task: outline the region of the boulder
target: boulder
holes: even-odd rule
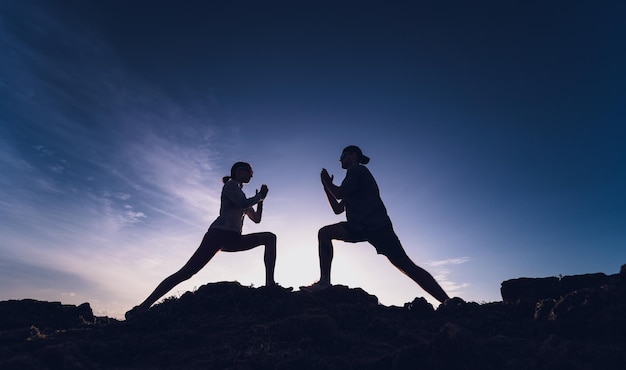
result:
[[[25,299],[23,300],[12,300],[0,302],[0,331],[27,328],[31,326],[35,326],[41,330],[54,330],[64,328],[75,328],[93,324],[96,319],[88,302],[78,306],[72,305],[65,305],[58,302],[51,302],[39,301],[31,299]]]
[[[523,277],[502,282],[501,287],[501,293],[504,303],[524,308],[534,308],[537,301],[548,298],[558,298],[560,294],[559,277],[533,278],[529,278]]]
[[[531,278],[521,278],[513,279],[502,282],[501,287],[501,293],[504,303],[517,307],[530,312],[534,312],[537,316],[537,308],[542,308],[545,313],[545,302],[538,304],[543,300],[553,300],[557,301],[573,292],[580,290],[599,288],[606,285],[611,285],[626,288],[626,276],[623,265],[620,274],[608,275],[601,273],[595,273],[557,277]]]

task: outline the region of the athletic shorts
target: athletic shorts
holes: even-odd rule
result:
[[[208,230],[203,238],[202,244],[206,244],[219,247],[221,248],[226,246],[233,245],[239,242],[242,238],[242,234],[236,231],[225,230],[213,228],[208,229]]]
[[[388,258],[397,257],[404,257],[406,254],[391,224],[376,230],[371,230],[357,229],[353,227],[347,222],[340,222],[348,232],[349,236],[345,241],[353,243],[366,241],[373,245],[378,253],[387,256]]]

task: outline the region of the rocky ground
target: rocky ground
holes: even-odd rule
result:
[[[127,321],[93,316],[89,303],[77,306],[31,300],[0,302],[0,369],[365,369],[626,369],[626,271],[622,266],[622,273],[613,275],[593,274],[559,278],[515,279],[502,282],[502,302],[480,304],[454,299],[435,309],[421,297],[401,307],[379,305],[377,298],[361,290],[338,285],[317,294],[276,292],[242,286],[235,282],[213,283],[156,305],[147,313]]]

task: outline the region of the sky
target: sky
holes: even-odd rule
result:
[[[333,215],[320,183],[320,169],[327,168],[338,184],[345,177],[338,158],[346,145],[358,145],[372,160],[367,166],[375,177],[395,230],[411,260],[431,273],[450,295],[477,302],[501,301],[500,282],[520,277],[542,277],[591,273],[615,274],[626,261],[626,34],[624,2],[534,1],[121,1],[27,1],[0,1],[0,300],[28,298],[74,304],[89,302],[96,315],[122,318],[124,312],[141,302],[161,280],[180,268],[197,248],[208,226],[218,216],[221,181],[236,160],[252,164],[255,178],[242,189],[250,197],[263,183],[270,187],[261,224],[245,221],[243,233],[270,231],[278,236],[276,279],[282,286],[304,286],[318,280],[317,233],[322,226],[345,220],[345,215]],[[331,282],[365,290],[385,305],[400,305],[422,296],[436,306],[437,302],[368,245],[336,242]],[[209,282],[232,281],[255,287],[264,285],[263,251],[261,247],[245,252],[217,254],[204,269],[163,297],[179,296]]]

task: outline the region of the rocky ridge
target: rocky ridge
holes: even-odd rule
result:
[[[626,368],[626,266],[622,266],[621,273],[612,275],[596,274],[543,278],[521,278],[502,282],[502,302],[480,304],[455,298],[434,309],[424,298],[417,298],[401,307],[380,305],[377,298],[360,289],[338,285],[316,294],[300,292],[279,292],[243,286],[236,282],[211,283],[177,298],[169,298],[151,308],[149,312],[127,321],[94,316],[88,303],[77,306],[31,300],[15,300],[0,302],[0,369],[299,369],[622,369]]]

